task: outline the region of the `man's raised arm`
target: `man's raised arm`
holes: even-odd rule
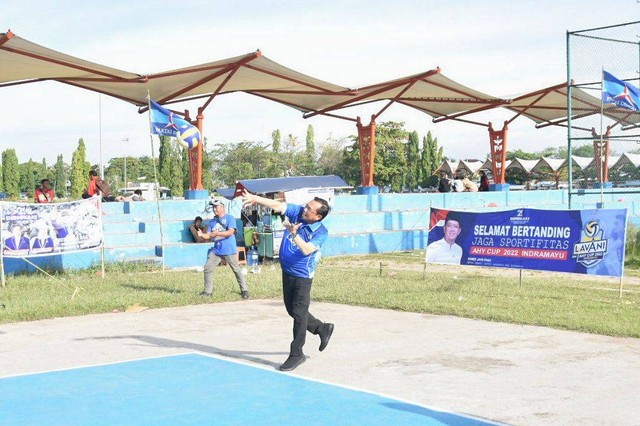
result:
[[[268,207],[275,211],[279,212],[284,213],[287,207],[287,203],[282,201],[275,200],[262,197],[250,193],[245,189],[241,197],[243,201],[243,206],[258,204]]]

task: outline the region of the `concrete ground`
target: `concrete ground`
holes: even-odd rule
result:
[[[452,317],[428,315],[313,302],[311,311],[319,318],[337,324],[331,342],[323,353],[318,352],[319,338],[309,335],[305,349],[309,360],[292,373],[300,376],[375,392],[437,408],[519,425],[640,425],[640,339],[616,338],[536,327],[496,323]],[[0,325],[0,377],[188,352],[215,354],[250,364],[275,368],[287,358],[292,325],[280,300],[251,300],[239,302],[151,310],[135,313],[114,313]]]

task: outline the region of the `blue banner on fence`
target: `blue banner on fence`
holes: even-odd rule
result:
[[[622,277],[626,234],[626,209],[566,210],[519,209],[495,212],[466,212],[431,208],[427,254],[427,262],[567,272]]]

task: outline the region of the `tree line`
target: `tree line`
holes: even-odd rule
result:
[[[205,137],[203,151],[203,184],[207,190],[212,191],[216,188],[234,186],[237,180],[274,177],[335,174],[341,176],[352,186],[360,185],[360,163],[357,136],[331,138],[316,144],[313,126],[309,125],[303,143],[296,135],[290,134],[284,137],[279,130],[273,130],[270,143],[251,141],[217,143],[209,147]],[[445,157],[442,148],[430,132],[420,140],[418,132],[405,130],[403,122],[382,122],[376,129],[375,184],[381,186],[388,186],[396,192],[405,187],[411,188],[433,186],[437,180],[433,173]],[[99,169],[99,165],[90,163],[86,158],[86,145],[81,137],[68,165],[59,154],[55,165],[48,165],[44,157],[40,163],[32,159],[20,164],[14,148],[2,151],[0,192],[4,192],[9,199],[18,199],[23,192],[29,199],[43,178],[49,179],[58,197],[79,198],[87,186],[89,169]],[[187,152],[170,137],[160,137],[159,157],[113,157],[105,166],[105,178],[113,189],[125,187],[125,175],[128,182],[154,182],[154,159],[159,184],[170,188],[173,194],[180,195],[189,187],[189,169]]]

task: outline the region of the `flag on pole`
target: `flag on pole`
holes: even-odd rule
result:
[[[611,74],[603,70],[602,91],[602,103],[612,103],[621,108],[628,109],[634,111],[640,111],[640,90],[629,83],[619,80]]]
[[[197,127],[193,125],[183,118],[158,104],[158,103],[150,99],[151,133],[159,135],[176,137],[179,143],[185,147],[191,149],[195,148],[201,142],[201,136]]]

